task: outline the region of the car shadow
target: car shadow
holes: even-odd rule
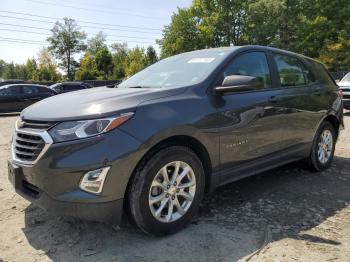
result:
[[[259,249],[264,241],[266,231],[270,232],[269,242],[285,238],[292,238],[305,241],[336,246],[341,244],[338,239],[331,239],[313,235],[306,231],[318,226],[347,206],[350,201],[350,159],[341,157],[335,157],[332,167],[324,172],[316,173],[305,170],[301,163],[290,164],[219,188],[214,192],[205,198],[199,215],[189,227],[174,235],[160,238],[153,237],[140,232],[135,226],[127,224],[120,228],[112,228],[102,224],[57,217],[49,214],[31,204],[25,211],[25,226],[23,230],[29,243],[40,252],[47,255],[54,261],[170,261],[235,261]]]

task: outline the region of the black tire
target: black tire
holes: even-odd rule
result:
[[[138,169],[134,175],[128,194],[129,207],[131,215],[138,227],[142,229],[144,232],[159,236],[164,235],[171,234],[176,232],[188,225],[196,214],[198,210],[204,194],[205,188],[205,176],[203,166],[196,154],[189,148],[181,146],[172,146],[161,150],[148,159],[145,164]],[[192,203],[186,213],[178,219],[172,222],[162,222],[156,219],[152,213],[149,204],[149,195],[152,182],[159,170],[166,165],[175,161],[182,161],[189,165],[192,169],[195,177],[196,185],[195,194]]]
[[[335,129],[333,125],[329,122],[328,121],[324,121],[320,126],[315,135],[313,143],[312,148],[308,161],[309,166],[312,170],[317,172],[322,171],[330,167],[332,163],[334,155],[335,147],[337,138]],[[321,135],[325,130],[329,130],[332,136],[332,140],[333,142],[330,156],[327,162],[323,163],[319,160],[318,151],[319,147],[319,143],[321,139]]]

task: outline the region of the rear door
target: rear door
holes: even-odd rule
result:
[[[318,122],[324,113],[324,111],[319,111],[320,107],[316,106],[318,100],[322,101],[323,91],[312,71],[304,59],[295,56],[282,53],[277,53],[273,52],[271,54],[278,73],[278,78],[280,87],[278,97],[278,105],[283,112],[283,118],[281,118],[282,138],[281,145],[282,149],[297,149],[303,146],[307,146],[312,141],[315,127],[317,126]]]
[[[56,94],[55,92],[48,88],[43,86],[38,86],[40,99],[44,99],[47,98]]]
[[[261,84],[255,90],[233,93],[218,97],[216,102],[219,106],[217,120],[219,122],[220,144],[220,156],[223,170],[266,156],[267,156],[280,150],[281,131],[280,128],[280,119],[282,115],[275,102],[275,91],[274,87],[276,82],[272,76],[269,64],[270,63],[264,51],[252,51],[237,55],[224,70],[218,83],[221,83],[224,77],[231,75],[244,75],[257,77]]]
[[[24,85],[23,87],[22,85],[23,103],[23,109],[41,100],[42,99],[41,96],[40,91],[38,86],[34,86]]]

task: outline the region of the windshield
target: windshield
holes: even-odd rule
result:
[[[186,53],[164,59],[150,66],[118,85],[119,88],[141,87],[166,88],[187,86],[199,83],[207,77],[226,57],[230,51],[222,49],[213,49],[211,50],[205,50]]]
[[[350,81],[350,73],[347,73],[343,78],[341,81]]]

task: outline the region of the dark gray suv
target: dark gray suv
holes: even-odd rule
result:
[[[338,88],[323,65],[314,60],[291,52],[259,46],[245,46],[202,50],[177,55],[163,60],[145,69],[122,83],[116,88],[103,87],[69,93],[43,100],[25,109],[16,125],[9,163],[9,178],[18,193],[30,201],[49,211],[59,214],[116,224],[121,222],[122,213],[127,212],[142,230],[157,235],[173,233],[187,225],[196,213],[205,192],[209,192],[221,185],[291,162],[304,159],[313,170],[320,171],[328,168],[331,164],[339,131],[343,126],[342,103]]]

